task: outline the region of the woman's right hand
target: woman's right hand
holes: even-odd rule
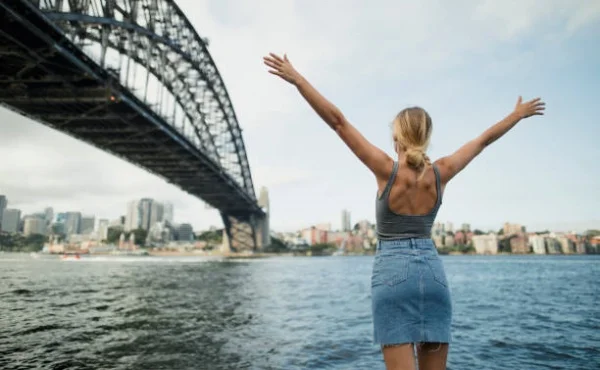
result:
[[[514,112],[520,119],[526,118],[535,115],[544,115],[543,111],[545,110],[545,104],[540,98],[536,98],[527,102],[523,103],[520,95],[517,102],[515,107]]]
[[[270,73],[280,77],[284,80],[294,85],[299,81],[301,77],[299,73],[295,70],[288,58],[286,54],[284,54],[283,58],[271,52],[270,55],[263,58],[264,64],[271,68]]]

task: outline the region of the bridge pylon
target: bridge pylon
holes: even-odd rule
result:
[[[266,216],[256,215],[250,215],[246,217],[239,217],[228,215],[221,213],[224,225],[223,236],[223,252],[256,252],[262,250],[265,245],[264,230],[265,224],[264,220]]]

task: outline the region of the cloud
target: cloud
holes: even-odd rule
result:
[[[314,179],[310,172],[304,170],[296,169],[290,167],[270,166],[259,165],[252,169],[253,179],[257,186],[257,191],[259,187],[264,186],[272,190],[276,189],[278,186],[287,185],[295,185],[314,180]]]
[[[339,174],[357,167],[343,165],[341,161],[350,161],[345,148],[326,130],[293,88],[267,73],[261,57],[270,51],[287,52],[294,63],[320,90],[363,120],[365,134],[389,149],[388,131],[382,129],[389,114],[381,111],[401,100],[435,102],[438,107],[448,104],[477,70],[500,79],[534,62],[537,51],[546,42],[564,41],[600,18],[600,2],[551,0],[495,1],[390,1],[371,3],[355,0],[317,2],[282,0],[251,2],[227,0],[178,0],[179,4],[200,35],[210,39],[209,50],[227,86],[242,128],[256,189],[265,185],[274,193],[272,198],[285,203],[273,206],[282,211],[295,209],[284,222],[311,224],[313,215],[327,213],[324,207],[343,207],[329,202],[327,194],[342,186],[350,192],[363,192],[362,184],[352,183]],[[112,218],[124,213],[127,200],[148,197],[175,202],[176,220],[192,222],[198,228],[220,223],[218,212],[205,210],[202,202],[149,173],[122,160],[0,108],[0,193],[8,193],[10,202],[32,211],[49,204],[63,210],[80,210]],[[289,191],[293,185],[304,186],[312,192],[303,196],[315,204],[305,213]],[[329,173],[328,189],[316,193],[316,176]],[[273,218],[274,227],[283,222]]]
[[[575,11],[569,16],[566,29],[571,34],[584,27],[595,22],[600,21],[600,2],[596,1],[580,1],[581,5],[575,9]]]

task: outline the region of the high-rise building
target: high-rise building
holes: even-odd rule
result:
[[[10,233],[17,233],[19,230],[20,221],[21,217],[21,211],[17,209],[4,209],[3,213],[2,224],[2,231]]]
[[[81,224],[79,233],[85,235],[91,234],[94,231],[95,227],[95,217],[93,216],[86,216],[81,218]]]
[[[342,213],[342,231],[351,231],[352,228],[351,223],[351,216],[350,211],[346,210],[343,210]]]
[[[143,198],[145,199],[141,199],[139,204],[141,219],[141,223],[140,228],[147,230],[149,230],[150,227],[152,210],[153,200],[149,198]]]
[[[265,218],[261,221],[259,230],[260,239],[257,244],[264,246],[268,246],[271,244],[270,231],[270,206],[268,190],[266,187],[261,187],[260,193],[258,201],[258,205],[262,208],[266,215]]]
[[[23,232],[24,236],[34,235],[35,234],[42,235],[46,235],[46,230],[47,226],[44,218],[37,217],[33,216],[29,216],[24,219],[24,223]]]
[[[4,230],[3,225],[3,213],[7,206],[7,199],[5,195],[0,195],[0,231],[2,231]]]
[[[68,236],[75,234],[80,234],[81,226],[81,221],[82,217],[80,212],[66,212],[65,215],[64,227],[65,233]]]
[[[161,203],[154,201],[153,201],[151,205],[150,222],[149,220],[148,230],[155,224],[164,220],[164,205]]]
[[[164,202],[163,213],[163,220],[171,224],[173,223],[174,211],[173,204],[168,202],[166,202],[165,204]]]
[[[140,228],[141,224],[140,202],[136,200],[128,203],[127,207],[127,211],[125,221],[125,231],[129,231],[134,230]]]
[[[58,213],[57,213],[55,222],[64,224],[66,221],[66,213],[62,212]]]
[[[173,207],[169,202],[166,206],[149,198],[142,198],[144,199],[129,202],[127,206],[127,213],[125,217],[125,230],[129,231],[137,229],[142,229],[149,230],[155,223],[160,222],[166,219],[172,222],[173,214]]]
[[[194,239],[194,235],[192,226],[189,224],[180,224],[177,230],[178,238],[177,236],[178,241],[193,241]]]
[[[463,223],[461,228],[464,232],[468,232],[467,233],[471,231],[471,227],[470,224],[466,223]]]
[[[97,233],[97,239],[100,240],[105,240],[108,238],[108,234],[109,220],[107,219],[99,219]]]
[[[46,223],[46,225],[50,225],[52,223],[54,215],[53,208],[51,207],[46,207],[44,211],[44,219]]]
[[[446,232],[454,232],[453,227],[453,223],[448,221],[446,224]]]

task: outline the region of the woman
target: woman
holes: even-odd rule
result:
[[[539,98],[523,103],[520,96],[513,112],[479,136],[466,144],[453,154],[431,163],[426,153],[432,129],[432,120],[425,110],[415,107],[405,109],[398,114],[393,123],[393,138],[397,162],[369,142],[349,123],[339,109],[327,100],[296,71],[286,56],[282,58],[272,53],[263,62],[270,68],[269,72],[296,86],[300,93],[325,122],[332,128],[355,154],[374,174],[378,185],[376,208],[378,243],[372,274],[372,305],[375,343],[381,346],[387,369],[416,369],[415,358],[420,370],[432,370],[445,369],[449,343],[452,311],[450,295],[443,266],[430,235],[446,184],[486,147],[506,133],[523,118],[542,114],[546,106]]]

